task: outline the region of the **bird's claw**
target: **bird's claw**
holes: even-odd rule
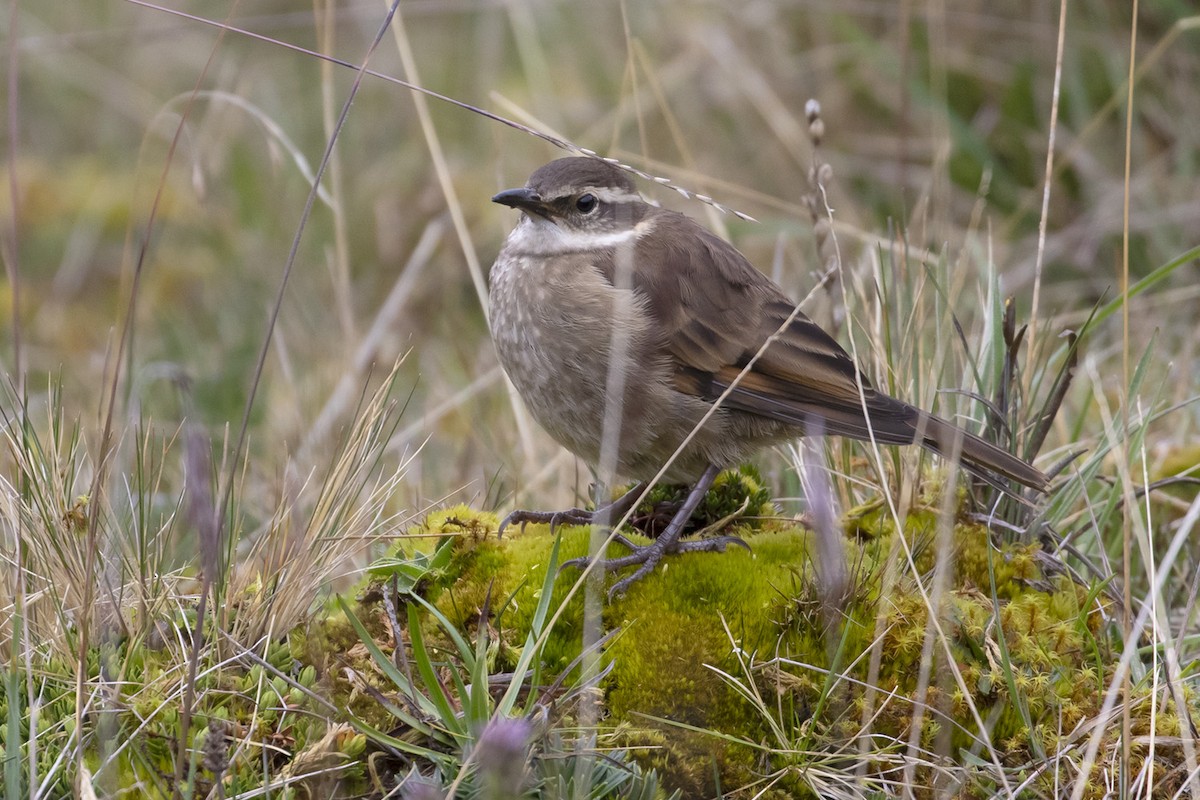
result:
[[[595,565],[607,573],[638,565],[637,571],[613,584],[608,591],[608,600],[623,596],[631,585],[651,573],[666,553],[707,552],[724,552],[729,545],[738,545],[751,552],[750,546],[741,538],[729,535],[681,542],[677,541],[665,546],[660,539],[649,545],[637,545],[622,535],[616,533],[613,540],[631,551],[629,555],[608,559],[599,559]],[[586,569],[594,558],[586,556],[565,561],[562,566]]]
[[[724,552],[728,545],[735,544],[750,549],[746,542],[735,536],[719,536],[680,543],[679,539],[685,525],[695,511],[697,506],[716,478],[719,469],[714,465],[709,465],[674,514],[666,529],[649,545],[637,545],[621,534],[614,532],[611,539],[629,549],[631,554],[617,558],[596,560],[594,565],[606,572],[637,566],[636,571],[613,584],[608,593],[609,600],[624,594],[628,587],[653,571],[666,553],[701,552]],[[563,522],[581,525],[599,525],[608,526],[625,515],[644,492],[645,484],[638,484],[621,497],[592,511],[575,508],[557,512],[515,511],[508,515],[499,527],[501,532],[510,524],[519,522],[523,525],[528,522],[549,523],[552,530]],[[587,569],[594,557],[581,557],[564,562],[563,566]]]
[[[501,538],[507,528],[514,524],[519,524],[522,534],[526,525],[530,523],[541,524],[548,524],[552,533],[563,523],[578,525],[591,525],[595,513],[580,508],[572,508],[568,510],[548,512],[525,510],[515,510],[506,516],[498,527],[497,536]]]
[[[735,545],[743,548],[748,552],[752,552],[750,545],[739,537],[730,535],[719,536],[687,541],[678,543],[676,548],[671,551],[680,553],[691,552],[713,552],[724,553],[728,545]]]
[[[592,511],[576,507],[560,511],[547,511],[515,510],[506,516],[499,526],[498,537],[502,537],[506,528],[512,524],[520,523],[522,532],[527,523],[549,524],[551,534],[562,524],[585,526],[596,524],[606,525],[624,516],[640,496],[645,488],[645,484],[637,484],[621,497]]]

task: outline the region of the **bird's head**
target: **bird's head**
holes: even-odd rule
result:
[[[537,169],[531,176],[524,187],[502,191],[493,197],[493,201],[522,211],[535,227],[548,230],[552,225],[556,237],[568,236],[581,238],[609,236],[633,229],[651,208],[642,198],[625,172],[599,159],[586,157],[571,157],[553,161]]]

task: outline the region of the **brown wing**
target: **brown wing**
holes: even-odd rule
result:
[[[767,277],[754,268],[736,249],[683,215],[662,212],[657,218],[653,236],[641,237],[634,262],[633,283],[645,296],[661,328],[664,345],[679,369],[681,389],[705,396],[718,396],[772,335],[780,333],[726,400],[728,406],[799,424],[816,413],[825,418],[843,435],[866,437],[856,366],[841,345],[806,316],[798,313],[782,331],[795,306]],[[861,383],[869,401],[879,397],[864,375]]]
[[[721,395],[771,336],[777,336],[725,400],[726,407],[801,426],[811,425],[818,417],[825,432],[889,444],[917,444],[947,455],[958,454],[973,471],[1001,488],[1006,488],[983,469],[997,472],[1033,488],[1044,489],[1047,479],[1041,472],[1002,449],[951,424],[874,389],[843,348],[805,315],[794,312],[794,305],[776,285],[752,266],[737,250],[684,215],[661,211],[655,219],[654,235],[640,237],[633,262],[632,285],[643,294],[660,327],[663,346],[675,363],[677,389],[711,400]],[[870,414],[869,428],[863,406]]]

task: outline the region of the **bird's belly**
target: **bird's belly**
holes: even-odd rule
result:
[[[647,481],[671,460],[665,479],[680,482],[694,480],[710,463],[723,467],[738,463],[761,445],[776,438],[777,423],[767,423],[768,431],[757,423],[745,423],[742,414],[720,410],[710,416],[694,436],[693,431],[711,409],[709,401],[675,390],[673,366],[653,331],[649,313],[631,292],[620,293],[596,275],[594,282],[587,273],[557,274],[543,266],[513,258],[501,269],[493,268],[490,292],[490,330],[503,367],[534,418],[559,443],[594,466],[612,454],[603,452],[605,436],[614,437],[617,474]],[[621,370],[610,369],[611,354],[619,355]]]
[[[531,291],[493,282],[491,306],[491,332],[503,367],[537,422],[561,444],[593,465],[599,461],[606,409],[617,394],[609,390],[610,353],[614,352],[612,316],[571,298],[557,286],[542,283]],[[625,369],[614,376],[627,384],[650,377],[635,361],[636,356],[626,347]]]

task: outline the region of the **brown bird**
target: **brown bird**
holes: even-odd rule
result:
[[[679,543],[681,530],[721,469],[740,463],[761,447],[803,436],[808,429],[886,444],[918,444],[939,454],[959,457],[969,470],[1002,489],[1006,478],[1044,492],[1047,476],[1023,460],[957,426],[874,389],[839,343],[804,315],[775,283],[753,267],[739,251],[686,216],[645,203],[626,173],[600,159],[581,157],[556,160],[534,171],[525,187],[499,192],[492,201],[523,211],[490,271],[490,328],[502,365],[536,420],[562,445],[594,466],[601,460],[607,423],[615,449],[615,467],[618,474],[645,482],[657,475],[769,338],[780,332],[666,470],[665,479],[694,486],[666,529],[650,546],[637,547],[622,539],[632,554],[604,562],[606,570],[639,565],[639,570],[612,586],[615,595],[652,570],[666,552],[724,548],[730,538]],[[593,512],[513,512],[503,524],[559,520],[583,525],[620,516],[639,496],[644,483],[613,504]]]

